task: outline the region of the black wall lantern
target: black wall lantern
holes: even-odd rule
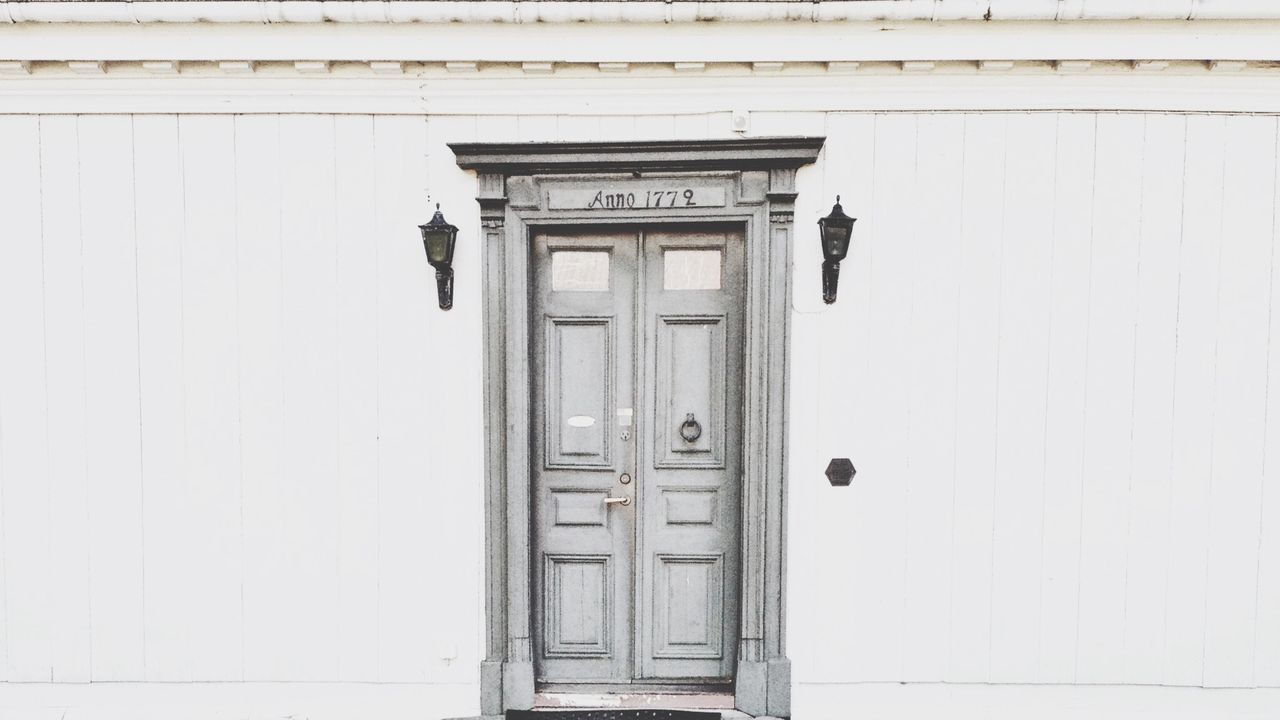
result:
[[[818,220],[821,245],[824,258],[822,269],[823,301],[831,305],[836,301],[839,271],[839,264],[847,255],[853,227],[856,219],[848,216],[844,212],[837,196],[835,205],[829,215]]]
[[[437,204],[436,212],[428,224],[419,225],[428,262],[436,271],[439,306],[442,310],[449,310],[452,306],[454,272],[452,266],[458,228],[445,220]]]

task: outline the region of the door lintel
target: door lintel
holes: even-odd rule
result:
[[[515,175],[622,172],[741,170],[795,169],[815,161],[825,141],[824,137],[764,137],[748,139],[549,143],[450,143],[459,167],[482,174]]]

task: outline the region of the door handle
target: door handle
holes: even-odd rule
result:
[[[632,501],[630,497],[607,497],[603,500],[606,505],[617,504],[624,506],[630,505]]]

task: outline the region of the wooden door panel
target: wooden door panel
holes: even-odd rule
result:
[[[643,294],[645,425],[642,438],[641,501],[639,506],[641,569],[637,582],[638,628],[638,677],[648,680],[730,681],[735,670],[738,626],[741,400],[742,395],[743,249],[741,232],[646,233],[643,244],[644,283]]]
[[[586,526],[607,527],[609,515],[604,501],[608,495],[608,490],[574,489],[552,489],[549,494],[552,499],[552,524],[556,526]]]
[[[717,520],[719,488],[681,487],[662,487],[664,516],[664,521],[667,526],[695,525],[702,526],[714,526]]]
[[[605,504],[606,498],[635,490],[618,486],[619,475],[633,463],[629,443],[621,440],[617,406],[632,407],[637,237],[636,233],[536,237],[533,242],[535,300],[531,325],[533,363],[532,443],[536,451],[533,472],[533,636],[537,680],[544,682],[626,683],[633,677],[632,614],[635,544],[635,508]]]
[[[721,615],[725,601],[723,554],[687,554],[661,553],[656,556],[654,591],[653,653],[655,658],[676,659],[720,659],[723,655]]]
[[[739,543],[743,311],[743,239],[740,231],[539,236],[534,241],[533,442],[539,456],[534,468],[534,646],[538,682],[619,685],[634,681],[731,682],[737,656],[740,572]],[[606,499],[626,497],[629,504],[606,504]]]
[[[608,657],[613,654],[612,631],[613,598],[611,576],[611,555],[558,554],[546,553],[545,558],[545,596],[544,651],[547,656],[575,658]]]
[[[592,468],[612,468],[611,451],[613,440],[608,419],[612,412],[614,394],[614,323],[612,317],[571,316],[548,316],[546,320],[547,341],[546,409],[544,413],[544,429],[546,468],[551,469]]]
[[[655,411],[656,468],[698,467],[723,468],[725,452],[725,420],[727,348],[725,315],[664,315],[658,318],[656,349],[658,364]],[[693,423],[687,427],[697,432],[697,437],[689,441],[680,432],[686,422]]]

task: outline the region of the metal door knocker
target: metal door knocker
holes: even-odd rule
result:
[[[696,419],[694,413],[688,413],[685,420],[680,426],[679,431],[682,438],[688,443],[692,443],[699,439],[702,433],[702,427]]]

